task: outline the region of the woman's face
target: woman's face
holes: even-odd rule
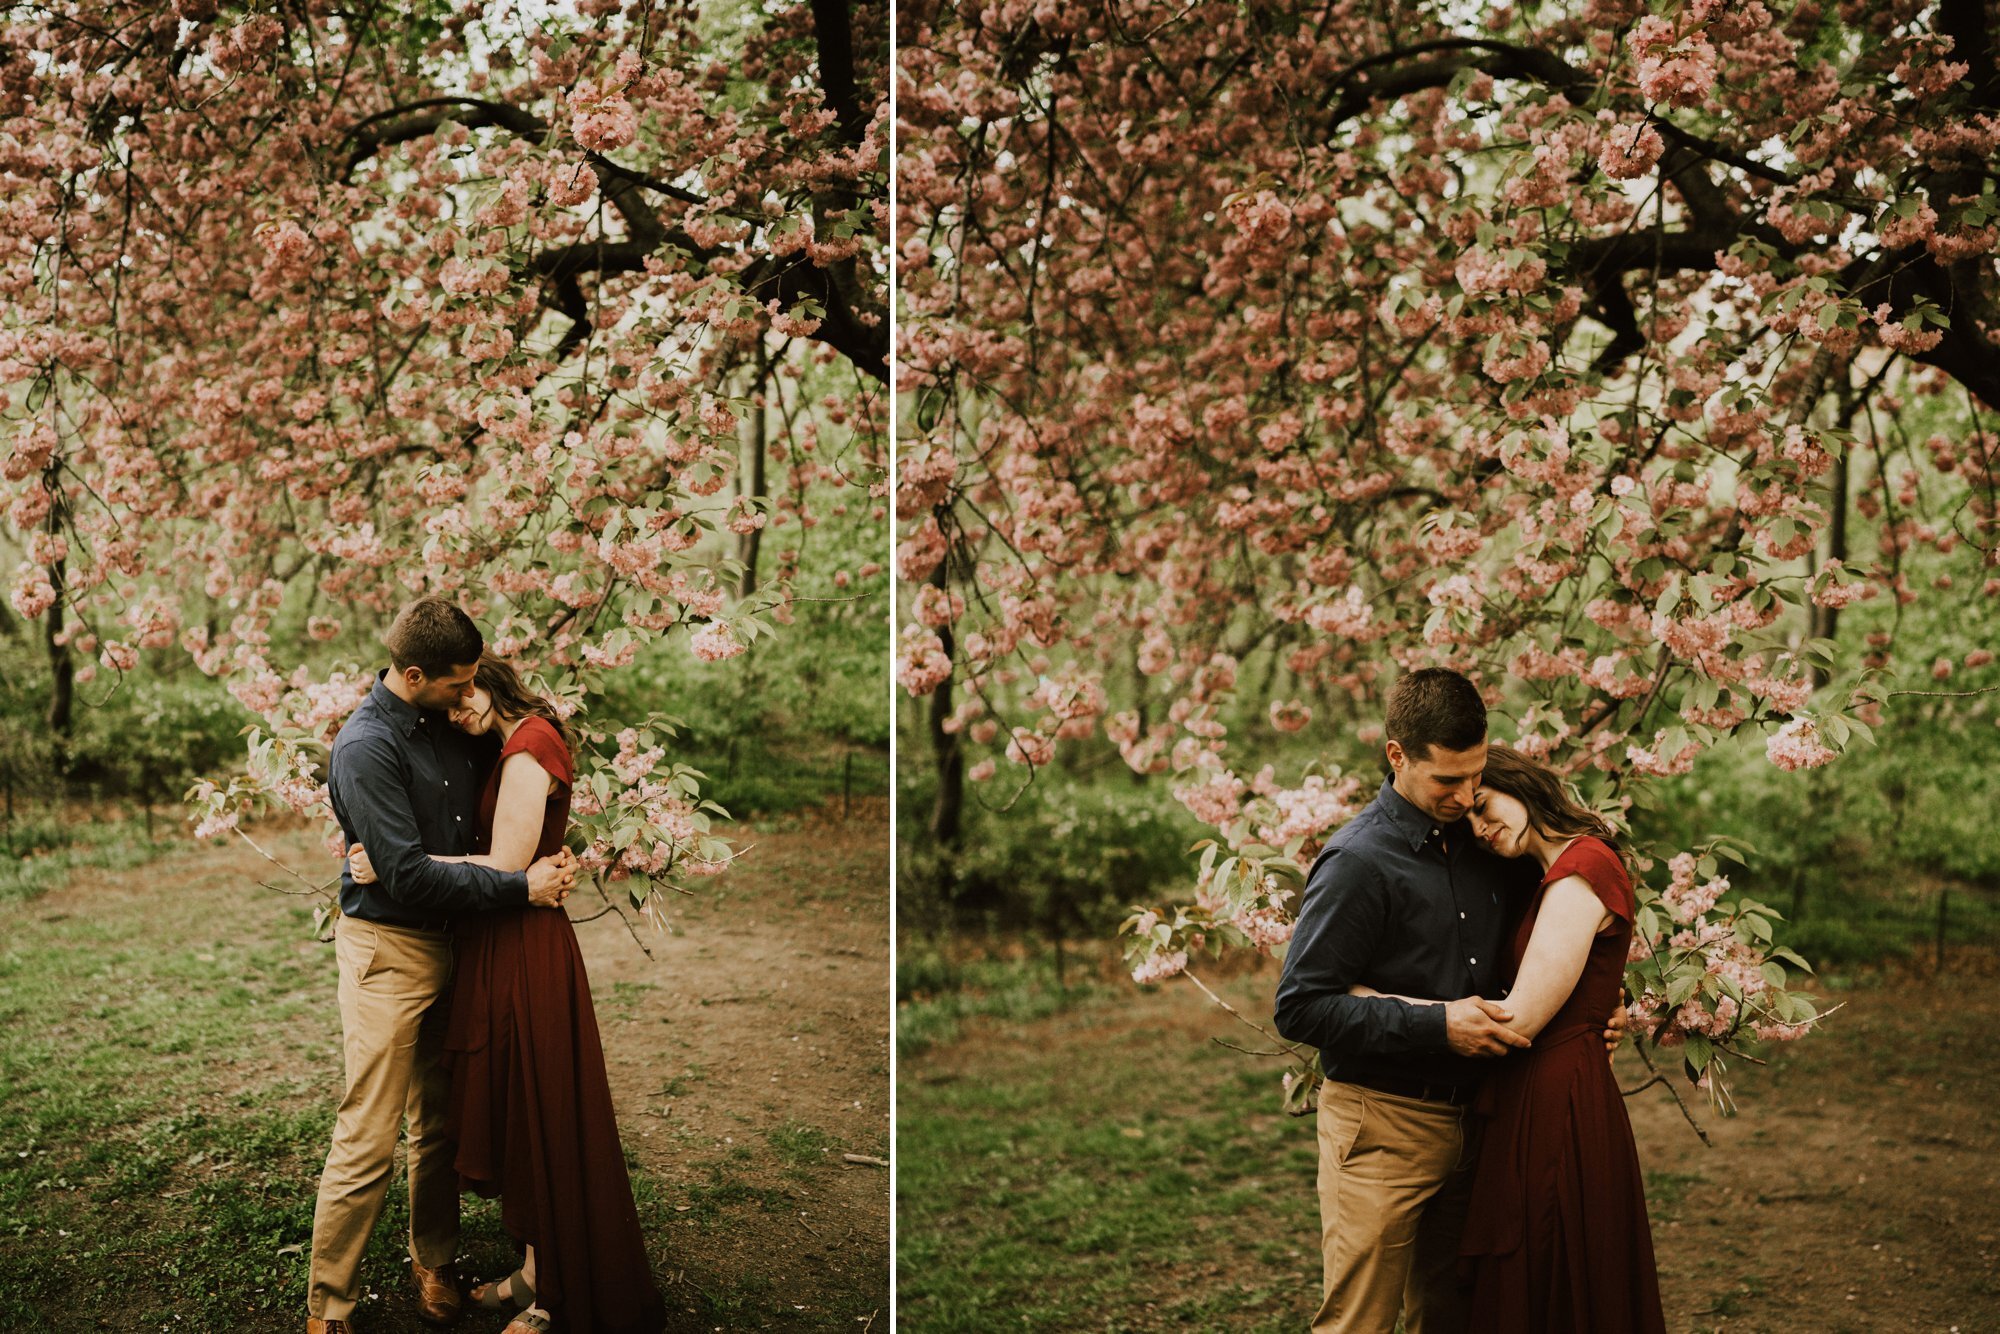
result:
[[[471,735],[482,735],[493,727],[495,718],[491,696],[483,687],[475,685],[461,706],[452,710],[449,716],[452,723],[461,730]]]
[[[1529,821],[1525,806],[1517,799],[1490,787],[1483,786],[1476,791],[1470,816],[1474,833],[1490,850],[1503,857],[1518,857],[1526,855]]]

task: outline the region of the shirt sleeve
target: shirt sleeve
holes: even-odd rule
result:
[[[1367,982],[1366,967],[1387,934],[1389,905],[1385,885],[1364,859],[1337,849],[1321,857],[1311,872],[1285,958],[1274,1014],[1275,1028],[1285,1040],[1309,1044],[1327,1053],[1392,1055],[1447,1050],[1443,1005],[1415,1005],[1387,997],[1349,995],[1348,986]]]
[[[436,861],[422,846],[405,775],[389,740],[363,735],[341,745],[330,767],[329,782],[351,839],[365,845],[382,893],[402,906],[420,912],[485,911],[528,906],[528,888],[525,872],[502,872],[491,867]]]

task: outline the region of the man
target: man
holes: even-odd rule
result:
[[[347,843],[367,846],[377,880],[358,886],[343,866],[340,919],[336,939],[346,1084],[316,1202],[308,1284],[308,1334],[350,1334],[362,1256],[384,1202],[399,1130],[407,1118],[412,1270],[422,1318],[437,1325],[456,1320],[462,1304],[453,1268],[460,1230],[454,1151],[442,1124],[449,1084],[441,1064],[445,995],[452,968],[450,920],[454,915],[527,906],[558,907],[574,884],[574,860],[567,850],[518,873],[432,859],[473,853],[480,791],[495,759],[495,739],[469,737],[450,725],[446,711],[468,699],[484,638],[462,610],[438,598],[423,598],[402,609],[385,639],[392,664],[342,727],[328,761],[332,803]]]
[[[1467,819],[1486,759],[1486,710],[1476,687],[1457,672],[1429,669],[1406,674],[1389,692],[1385,728],[1390,776],[1372,803],[1331,837],[1312,868],[1285,961],[1275,1007],[1276,1028],[1286,1039],[1318,1047],[1326,1077],[1318,1108],[1319,1192],[1322,1219],[1323,1301],[1311,1328],[1326,1334],[1391,1334],[1400,1311],[1410,1334],[1464,1330],[1467,1316],[1454,1273],[1476,1146],[1467,1144],[1467,1107],[1488,1059],[1529,1043],[1506,1026],[1510,1011],[1485,997],[1503,995],[1511,972],[1502,959],[1514,913],[1531,888],[1531,870],[1493,855],[1473,838]],[[1393,997],[1348,994],[1357,982],[1383,992],[1451,1003],[1415,1006]]]

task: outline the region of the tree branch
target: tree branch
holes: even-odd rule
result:
[[[549,124],[529,111],[506,103],[466,97],[441,97],[409,103],[365,118],[350,129],[348,137],[353,146],[345,166],[345,174],[386,147],[431,135],[443,124],[456,123],[469,128],[503,128],[523,138],[546,142],[551,132]],[[708,201],[699,194],[611,160],[598,153],[586,150],[582,156],[597,170],[601,181],[607,174],[688,204],[704,207]]]
[[[621,241],[584,240],[534,255],[534,270],[547,281],[542,304],[568,316],[573,322],[557,347],[564,356],[590,336],[591,327],[578,278],[584,273],[627,273],[643,271],[647,258],[669,243],[704,263],[719,256],[718,249],[697,245],[682,229],[666,227],[639,192],[646,189],[698,207],[708,202],[699,195],[618,164],[596,153],[585,153],[606,200],[624,221],[630,235]],[[815,299],[827,313],[815,338],[835,349],[870,377],[886,383],[888,372],[887,328],[864,324],[855,313],[855,300],[832,275],[802,252],[790,257],[763,256],[740,275],[747,291],[788,304]],[[449,121],[472,128],[497,128],[545,144],[552,132],[548,123],[524,109],[503,102],[465,97],[443,97],[415,101],[365,118],[350,129],[346,173],[387,147],[425,137]],[[847,95],[853,96],[851,33],[847,33],[848,59],[844,67]]]
[[[828,106],[834,111],[843,138],[851,145],[859,145],[865,136],[868,120],[859,102],[855,82],[852,28],[847,0],[813,0],[812,6],[822,91]]]

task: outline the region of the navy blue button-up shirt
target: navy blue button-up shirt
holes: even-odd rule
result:
[[[431,856],[467,856],[475,851],[480,793],[499,751],[494,737],[471,737],[451,725],[445,712],[417,708],[394,694],[379,676],[376,684],[339,731],[329,758],[329,785],[333,807],[348,843],[364,844],[378,880],[358,886],[342,864],[341,909],[345,915],[391,924],[410,924],[461,913],[528,906],[526,873],[504,872],[485,866],[434,861]]]
[[[1491,1062],[1455,1054],[1447,1047],[1443,1007],[1347,994],[1351,984],[1424,999],[1453,1000],[1474,994],[1497,999],[1511,980],[1512,967],[1501,956],[1531,880],[1532,859],[1511,862],[1493,854],[1475,839],[1466,819],[1442,825],[1408,801],[1386,779],[1375,800],[1329,839],[1311,870],[1285,958],[1275,1006],[1275,1027],[1285,1039],[1318,1047],[1328,1078],[1375,1076],[1459,1085],[1475,1084]]]

